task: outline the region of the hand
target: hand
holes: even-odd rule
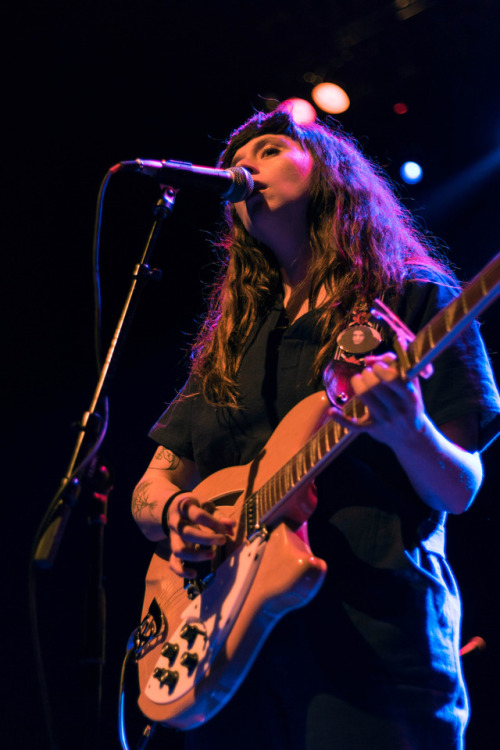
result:
[[[195,568],[189,567],[187,563],[197,563],[212,559],[215,553],[214,547],[223,545],[234,532],[236,521],[219,513],[211,503],[201,504],[190,492],[180,494],[176,497],[169,508],[167,518],[170,531],[171,554],[170,567],[176,574],[185,578],[195,578],[197,574]]]
[[[400,376],[397,364],[397,357],[393,352],[378,356],[365,357],[366,368],[352,378],[351,382],[355,395],[368,409],[369,415],[361,419],[348,419],[338,407],[330,408],[330,416],[351,431],[364,432],[395,449],[416,431],[421,429],[425,416],[423,401],[418,380],[404,381]]]

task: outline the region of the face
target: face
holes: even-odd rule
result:
[[[352,339],[353,343],[357,345],[362,343],[363,342],[365,338],[365,334],[363,330],[361,329],[357,329],[352,332]]]
[[[251,196],[245,201],[235,204],[235,209],[244,226],[253,237],[263,242],[273,249],[277,242],[294,232],[295,237],[307,237],[306,215],[313,169],[313,160],[309,152],[304,150],[299,143],[284,135],[261,135],[248,142],[235,153],[231,166],[240,166],[245,168],[252,174],[255,184],[255,188]]]

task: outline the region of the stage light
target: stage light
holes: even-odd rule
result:
[[[304,99],[298,98],[291,98],[282,102],[279,106],[279,108],[287,109],[292,116],[294,121],[299,124],[304,124],[314,122],[316,119],[316,111],[312,105]]]
[[[323,82],[314,87],[311,94],[314,101],[319,108],[326,112],[333,114],[339,114],[346,111],[350,105],[350,101],[346,92],[339,86],[335,84],[327,82]]]
[[[417,163],[413,161],[407,161],[401,166],[400,171],[401,178],[408,184],[415,184],[419,183],[422,179],[423,175],[423,171],[421,166]]]
[[[403,102],[398,102],[393,105],[393,112],[399,115],[403,115],[407,113],[408,111],[408,106]]]

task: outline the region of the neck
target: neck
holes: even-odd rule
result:
[[[304,252],[288,263],[281,262],[280,271],[283,285],[284,295],[284,299],[283,303],[287,311],[288,316],[291,322],[297,317],[308,310],[309,306],[309,284],[307,279],[307,275],[309,260],[309,252]]]
[[[302,284],[307,275],[310,258],[310,249],[308,243],[304,243],[300,245],[287,246],[277,251],[273,251],[280,265],[280,272],[283,284],[287,288],[293,289]]]

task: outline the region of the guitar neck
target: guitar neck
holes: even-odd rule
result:
[[[435,315],[432,319],[416,336],[414,340],[408,345],[407,354],[410,365],[406,373],[407,378],[415,377],[451,343],[468,325],[500,295],[500,252],[463,290],[460,295],[455,298],[444,308]]]
[[[355,435],[332,420],[327,420],[295,455],[246,501],[247,519],[247,528],[251,529],[266,524],[268,520],[286,505],[288,499],[301,485],[311,481],[354,439]],[[451,343],[472,320],[491,304],[500,295],[500,254],[498,254],[463,290],[424,327],[408,345],[406,353],[408,365],[405,374],[406,379],[414,378]],[[365,413],[367,408],[354,396],[342,409],[347,417],[360,419]]]
[[[277,512],[283,508],[292,494],[304,484],[311,482],[356,436],[332,420],[327,420],[306,443],[302,449],[285,464],[258,490],[246,500],[247,510],[247,526],[250,530],[256,526],[265,525]],[[348,406],[352,408],[356,399],[351,399]],[[358,404],[364,411],[364,407],[358,400]],[[346,407],[343,412],[347,413]]]

